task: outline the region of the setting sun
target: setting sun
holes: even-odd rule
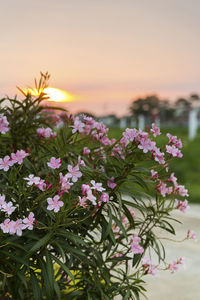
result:
[[[48,101],[61,102],[70,102],[74,100],[74,96],[68,92],[67,92],[64,90],[56,88],[50,87],[48,87],[43,90],[43,91],[49,98],[48,97]],[[38,96],[39,94],[37,90],[38,89],[24,89],[22,90],[26,93],[29,93],[34,96]]]

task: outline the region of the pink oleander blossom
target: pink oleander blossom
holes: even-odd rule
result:
[[[45,191],[46,187],[46,185],[45,180],[41,179],[40,179],[39,183],[36,185],[41,191]]]
[[[100,198],[101,201],[106,203],[109,202],[109,195],[107,193],[103,192]]]
[[[90,181],[90,182],[92,186],[91,189],[96,190],[100,192],[106,191],[104,190],[106,189],[102,187],[102,183],[97,183],[93,180]]]
[[[138,135],[138,131],[135,129],[133,129],[127,128],[123,134],[123,137],[128,140],[128,141],[133,142]]]
[[[10,228],[9,232],[12,236],[12,234],[17,234],[15,235],[21,236],[22,234],[23,227],[22,220],[23,219],[19,219],[15,221],[11,221],[10,224]]]
[[[11,155],[12,161],[12,163],[18,163],[20,166],[23,162],[23,159],[29,155],[29,153],[28,153],[23,150],[17,150],[17,151],[16,153],[12,153]]]
[[[141,242],[140,236],[139,238],[138,235],[134,234],[131,241],[131,250],[133,254],[142,254],[144,251],[143,247],[138,244]]]
[[[155,266],[150,259],[146,258],[143,258],[142,261],[142,266],[144,270],[145,274],[150,274],[154,276],[157,276],[157,270]]]
[[[64,177],[62,173],[59,173],[61,186],[61,190],[68,193],[69,191],[69,190],[73,184],[73,183],[70,182],[68,177],[67,176],[66,174]]]
[[[5,195],[0,195],[0,211],[2,207],[6,202],[5,201]]]
[[[171,181],[176,188],[177,185],[177,179],[174,175],[174,173],[171,173],[169,180],[170,183]]]
[[[84,163],[84,159],[83,161],[80,155],[78,157],[78,166],[86,166],[85,161]]]
[[[114,189],[117,185],[114,181],[114,177],[111,177],[110,180],[107,181],[107,186],[112,189]]]
[[[10,157],[7,155],[3,158],[4,159],[0,158],[0,170],[3,169],[6,173],[9,169],[9,168],[11,165]]]
[[[32,212],[30,212],[28,216],[28,217],[23,219],[23,224],[22,228],[25,229],[33,230],[34,220],[35,222],[34,213]]]
[[[47,198],[48,205],[47,208],[49,210],[53,210],[56,214],[64,204],[63,201],[61,201],[59,196],[57,195],[52,198]]]
[[[9,233],[10,229],[10,219],[5,219],[3,223],[0,224],[1,229],[3,232],[4,233]]]
[[[189,229],[188,228],[186,239],[191,239],[197,241],[197,239],[195,233]]]
[[[175,192],[180,196],[184,197],[188,197],[189,196],[188,191],[183,185],[176,185],[175,188]]]
[[[78,204],[82,207],[86,208],[87,204],[86,203],[87,199],[84,195],[83,197],[78,196],[79,200]]]
[[[55,157],[51,157],[50,162],[47,162],[47,164],[50,168],[55,169],[56,169],[60,168],[61,164],[61,159],[59,158],[56,159]]]
[[[86,198],[91,202],[92,202],[93,205],[97,205],[96,201],[96,197],[92,194],[92,190],[90,188],[88,191],[87,189],[87,194]]]
[[[66,174],[67,178],[72,178],[72,179],[73,182],[77,182],[78,181],[78,177],[79,179],[82,175],[82,174],[79,170],[79,165],[77,165],[74,167],[73,167],[70,165],[68,165],[68,171],[70,171]]]
[[[86,155],[90,153],[91,152],[89,148],[85,147],[83,149],[83,155]]]
[[[39,128],[37,129],[37,133],[39,137],[48,138],[53,137],[54,139],[57,135],[55,131],[54,133],[51,128],[47,127],[49,128]]]
[[[179,264],[183,266],[184,268],[186,266],[185,262],[185,258],[184,257],[180,257],[177,261],[177,264]]]
[[[29,181],[27,183],[28,186],[32,186],[33,184],[38,185],[40,181],[40,177],[37,177],[32,174],[28,175],[30,176],[24,178],[24,180],[25,180]]]
[[[2,114],[0,114],[0,133],[4,134],[9,131],[10,127],[9,129],[9,124],[6,116]]]
[[[2,211],[4,212],[9,216],[14,212],[16,208],[10,200],[7,204],[6,202],[2,205],[1,210]]]
[[[79,132],[79,133],[83,132],[85,126],[84,123],[83,124],[79,118],[76,118],[74,122],[74,125],[70,126],[73,128],[72,131],[73,135],[75,132]]]
[[[153,169],[151,169],[151,176],[154,178],[158,178],[158,172]]]
[[[161,129],[157,127],[155,123],[152,123],[152,127],[151,132],[152,132],[154,137],[156,137],[161,134],[160,130]]]
[[[172,274],[176,271],[178,270],[178,265],[176,261],[172,262],[174,263],[168,265],[168,269],[170,270]]]
[[[81,188],[83,196],[84,195],[85,195],[87,191],[89,191],[91,189],[89,185],[83,184],[82,184]]]
[[[172,146],[168,145],[166,145],[166,152],[170,154],[174,157],[181,158],[183,156],[181,152],[178,148],[173,145]]]
[[[157,185],[157,189],[160,194],[164,197],[166,197],[166,194],[171,194],[173,192],[173,188],[171,187],[167,187],[167,185],[163,182],[160,180],[159,184]]]
[[[183,201],[177,200],[177,207],[176,208],[180,210],[180,211],[184,213],[189,209],[188,202],[186,199]]]

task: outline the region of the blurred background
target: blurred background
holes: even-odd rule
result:
[[[190,193],[191,210],[193,214],[188,225],[196,219],[196,228],[200,218],[197,213],[198,209],[195,205],[200,204],[200,137],[199,129],[200,119],[200,20],[199,16],[200,8],[200,0],[169,0],[165,1],[155,0],[75,0],[71,1],[65,0],[8,0],[0,2],[0,97],[19,95],[15,85],[25,88],[34,86],[33,79],[39,76],[39,71],[49,71],[52,76],[49,85],[50,104],[63,107],[73,114],[87,113],[99,119],[110,127],[110,136],[119,138],[125,127],[138,127],[142,129],[154,122],[161,127],[161,131],[165,134],[169,132],[183,139],[183,159],[172,163],[172,170],[179,179],[180,183],[186,185]],[[190,299],[195,300],[200,298],[200,290],[198,296],[191,296],[189,290],[186,298],[168,295],[173,299]],[[150,295],[152,300],[157,299],[155,295]],[[164,141],[165,135],[159,138]]]

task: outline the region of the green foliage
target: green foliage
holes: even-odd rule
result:
[[[156,253],[158,265],[161,261],[166,269],[165,251],[159,238],[155,232],[156,228],[175,234],[174,230],[171,224],[170,213],[175,207],[175,199],[167,202],[156,192],[156,184],[152,179],[149,170],[156,164],[151,159],[151,155],[146,155],[131,142],[124,151],[125,159],[121,158],[119,154],[113,154],[115,144],[104,145],[91,134],[80,134],[71,132],[76,119],[66,116],[62,116],[64,121],[62,128],[57,129],[57,138],[46,138],[37,136],[37,128],[42,127],[50,127],[54,130],[51,113],[41,103],[47,96],[42,92],[49,78],[49,74],[41,74],[41,79],[36,85],[38,96],[34,97],[29,94],[24,94],[24,100],[8,99],[10,106],[1,109],[1,113],[7,117],[9,123],[10,131],[0,136],[1,148],[1,158],[21,149],[29,151],[29,155],[24,159],[22,164],[13,164],[8,171],[0,170],[0,182],[1,194],[6,196],[6,202],[11,201],[16,207],[10,218],[13,220],[26,218],[33,211],[36,220],[33,230],[23,230],[22,234],[9,234],[0,229],[0,267],[1,297],[12,297],[12,299],[41,299],[54,300],[58,299],[87,300],[114,299],[118,294],[123,299],[139,299],[145,291],[143,278],[147,273],[141,261],[144,255],[152,252]],[[91,180],[102,184],[109,196],[109,202],[102,202],[97,190],[93,191],[97,201],[97,205],[87,204],[86,207],[80,205],[79,196],[83,196],[81,190],[82,184],[91,184]],[[69,165],[76,166],[81,154],[86,166],[79,165],[82,175],[69,191],[61,191],[61,180],[60,173],[67,174]],[[57,213],[47,208],[47,199],[59,194],[64,206]],[[144,250],[144,254],[131,252],[131,241],[134,232],[141,238],[141,245]],[[44,189],[40,189],[37,185],[27,185],[26,178],[31,174],[41,177],[46,184]],[[62,159],[62,163],[59,169],[48,168],[47,162],[53,157]],[[114,176],[116,187],[112,189],[107,183]],[[83,148],[87,145],[91,153],[83,158]],[[1,210],[0,220],[1,226],[7,216]],[[130,208],[134,209],[136,217],[131,213]]]

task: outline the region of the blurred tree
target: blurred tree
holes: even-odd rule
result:
[[[150,95],[143,98],[139,98],[133,101],[130,107],[130,112],[136,116],[136,118],[140,115],[144,115],[145,118],[150,122],[154,121],[157,118],[161,119],[162,121],[166,121],[172,118],[174,113],[174,109],[170,107],[170,104],[168,100],[163,100],[158,97],[159,96],[154,95]]]
[[[194,93],[195,94],[190,94],[190,100],[193,101],[199,101],[200,100],[200,96],[199,95]]]
[[[178,98],[175,103],[176,110],[177,109],[179,109],[188,110],[191,106],[190,100],[189,102],[187,99],[183,98]]]

